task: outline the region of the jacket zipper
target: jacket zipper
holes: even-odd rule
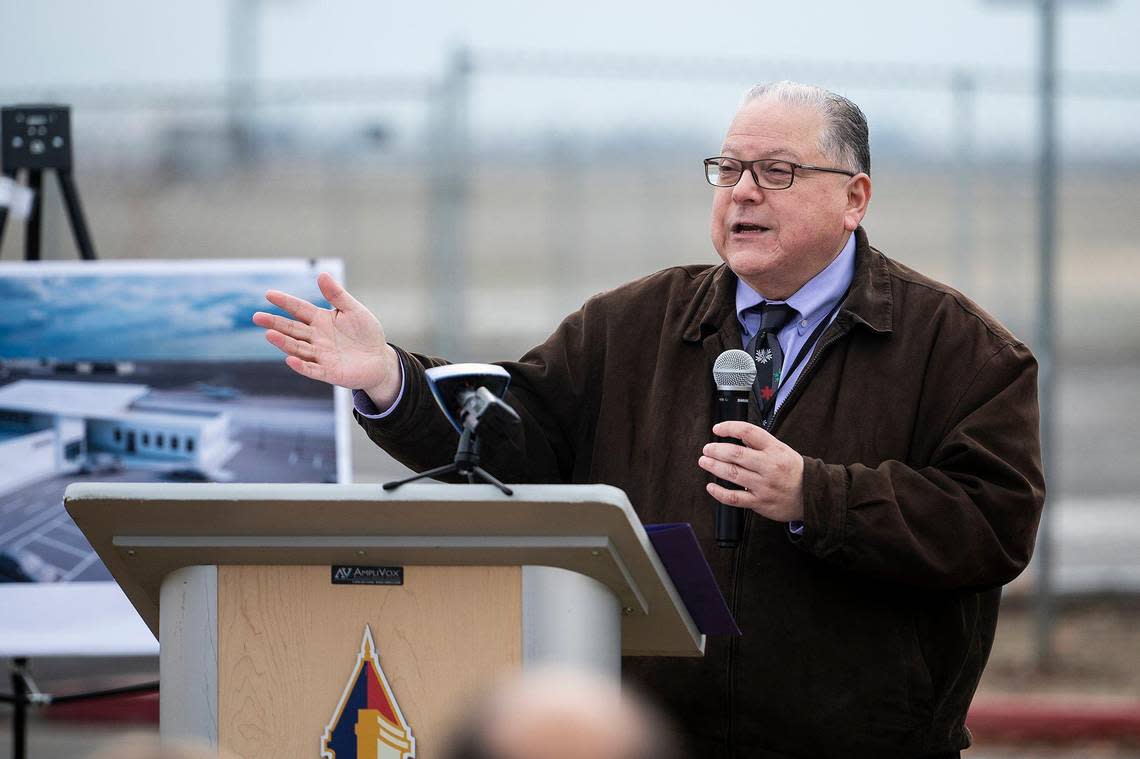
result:
[[[729,692],[727,721],[728,725],[728,742],[726,756],[730,759],[735,756],[733,739],[735,723],[734,716],[735,689],[734,666],[738,636],[733,636],[730,640],[730,648],[728,654],[728,688]],[[740,544],[736,550],[735,563],[733,575],[732,614],[734,619],[738,618],[739,601],[744,547],[747,543],[752,521],[752,513],[745,514],[745,519]]]
[[[771,432],[780,417],[780,413],[793,400],[797,398],[805,379],[826,350],[848,331],[844,329],[832,334],[816,347],[807,364],[797,378],[785,401],[772,416],[768,423],[762,423],[762,427],[767,431]],[[734,716],[735,687],[734,666],[738,637],[734,636],[730,640],[730,647],[728,655],[728,687],[729,691],[728,708],[728,749],[726,756],[734,757],[733,740],[735,723]],[[738,616],[744,547],[747,543],[752,522],[752,513],[746,515],[741,542],[736,554],[733,578],[732,613],[735,620]]]
[[[763,425],[764,429],[770,432],[774,429],[782,411],[794,400],[798,398],[803,385],[804,381],[820,358],[828,348],[849,331],[848,329],[843,329],[833,333],[817,346],[804,369],[797,378],[784,403],[780,405],[768,423]]]

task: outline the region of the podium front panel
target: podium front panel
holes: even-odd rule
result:
[[[517,567],[406,567],[403,586],[330,585],[329,566],[223,566],[218,568],[218,746],[241,757],[319,756],[318,745],[354,670],[365,625],[370,628],[379,662],[396,701],[415,738],[417,757],[439,755],[442,741],[457,716],[500,679],[518,671],[522,664],[521,568]]]

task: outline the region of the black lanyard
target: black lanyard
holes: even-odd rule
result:
[[[809,336],[807,340],[799,347],[787,371],[781,373],[781,380],[777,390],[777,394],[784,383],[784,377],[792,377],[804,358],[810,355],[816,343],[826,330],[845,301],[850,288],[848,289],[836,304],[821,321]],[[774,417],[779,403],[773,402],[768,418],[763,421],[766,428]],[[763,404],[757,398],[757,402],[762,409]]]

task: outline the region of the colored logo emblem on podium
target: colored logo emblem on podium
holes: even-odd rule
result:
[[[323,759],[413,759],[415,755],[415,740],[410,727],[404,718],[379,662],[370,628],[366,625],[356,664],[330,722],[326,728],[321,740],[321,755]]]

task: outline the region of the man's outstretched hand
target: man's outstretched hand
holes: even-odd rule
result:
[[[387,342],[381,323],[328,273],[321,273],[317,279],[318,287],[333,309],[321,308],[303,299],[275,290],[267,291],[266,300],[292,315],[291,319],[263,312],[254,313],[253,324],[266,329],[266,340],[286,354],[286,364],[295,371],[307,377],[352,389],[363,389],[381,410],[391,405],[399,392],[401,378],[398,355]]]

